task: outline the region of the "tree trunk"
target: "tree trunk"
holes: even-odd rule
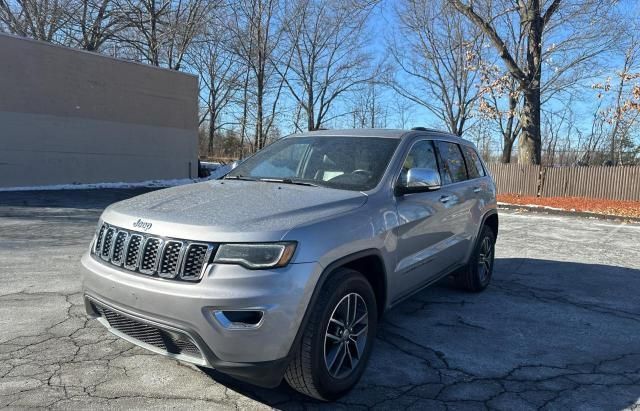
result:
[[[256,127],[255,144],[254,151],[260,150],[264,147],[263,124],[263,109],[264,87],[263,80],[260,72],[257,79],[257,96],[256,109],[257,110],[256,117]]]
[[[155,5],[155,1],[152,1],[150,13],[151,33],[150,45],[151,63],[154,66],[159,66],[159,53],[157,41],[157,18]]]
[[[509,113],[506,125],[506,127],[502,129],[503,141],[504,145],[502,157],[501,162],[506,164],[511,162],[513,146],[519,133],[518,129],[519,125],[514,125],[516,108],[518,102],[516,98],[511,94],[509,96]]]
[[[308,131],[312,131],[316,130],[315,118],[315,114],[314,99],[313,90],[314,89],[310,88],[308,93],[307,106],[308,127]]]
[[[511,163],[512,151],[514,141],[509,139],[507,136],[504,136],[504,145],[502,155],[501,162],[507,164],[507,163]]]
[[[209,156],[213,156],[213,147],[215,131],[215,127],[214,120],[210,119],[208,131],[208,146],[207,151]]]
[[[215,114],[217,109],[216,104],[216,97],[214,89],[215,76],[212,74],[210,74],[210,80],[211,87],[209,91],[209,118],[208,141],[208,152],[209,156],[213,156],[214,143],[216,124],[216,116]]]
[[[241,134],[240,151],[240,159],[242,160],[244,157],[244,148],[246,133],[246,129],[248,113],[248,89],[249,75],[249,71],[247,71],[244,81],[243,86],[243,109],[241,123],[241,129],[240,136]]]
[[[521,118],[522,129],[519,138],[519,145],[518,160],[519,164],[540,164],[541,160],[541,144],[540,121],[540,91],[539,86],[524,90],[524,95],[523,108]]]
[[[618,133],[620,123],[621,111],[621,107],[622,93],[624,86],[624,76],[620,76],[620,80],[616,96],[616,104],[614,114],[614,126],[611,133],[610,152],[610,160],[612,165],[616,165],[616,137]],[[628,71],[625,66],[625,72]]]
[[[541,72],[542,40],[543,24],[539,0],[532,0],[525,11],[529,26],[528,30],[526,79],[522,82],[524,102],[521,117],[522,130],[519,143],[518,163],[523,164],[541,164],[541,158],[541,84]]]

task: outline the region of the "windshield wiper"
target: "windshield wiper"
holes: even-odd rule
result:
[[[317,187],[319,185],[308,182],[299,180],[293,180],[289,178],[260,178],[259,181],[270,182],[289,184],[298,185]]]
[[[224,179],[242,180],[245,181],[258,181],[260,180],[256,178],[239,175],[235,176],[225,176]]]
[[[298,185],[318,187],[318,185],[309,182],[298,180],[293,180],[289,178],[257,178],[240,175],[234,176],[227,176],[223,178],[228,179],[248,181],[258,181],[276,183],[280,183]]]

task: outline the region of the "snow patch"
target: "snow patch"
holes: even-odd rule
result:
[[[499,206],[513,206],[520,207],[537,208],[550,210],[561,211],[566,211],[565,209],[561,208],[554,207],[541,205],[531,204],[520,204],[501,202],[497,202],[498,207]],[[572,209],[571,211],[576,211]]]
[[[564,209],[562,208],[553,207],[549,206],[538,205],[532,204],[526,204],[525,207],[537,208],[541,208],[551,210],[555,210],[564,211]]]
[[[191,179],[187,178],[183,179],[154,180],[150,180],[139,182],[124,182],[102,183],[81,183],[37,186],[9,187],[4,188],[0,188],[0,192],[28,191],[55,190],[76,190],[99,189],[119,189],[142,188],[163,188],[177,186],[215,179],[215,176],[202,179]]]
[[[205,178],[195,179],[186,178],[182,179],[150,180],[138,182],[121,182],[99,183],[80,183],[34,186],[10,187],[0,187],[0,192],[35,191],[72,190],[105,189],[120,189],[143,188],[165,188],[219,179],[236,167],[239,162],[237,161],[232,163],[221,165],[211,172],[210,176]]]

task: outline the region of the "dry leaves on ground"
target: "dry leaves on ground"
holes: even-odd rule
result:
[[[561,209],[569,211],[587,212],[601,214],[614,215],[624,217],[635,217],[640,218],[640,201],[631,201],[599,199],[576,197],[550,197],[546,198],[542,197],[522,196],[515,194],[498,194],[498,201],[504,203],[520,205],[531,205]]]

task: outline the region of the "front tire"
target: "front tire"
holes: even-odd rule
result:
[[[482,229],[476,243],[473,253],[467,266],[460,272],[456,276],[456,282],[459,287],[468,291],[475,292],[479,292],[483,290],[488,286],[492,276],[494,264],[495,252],[495,243],[496,239],[493,231],[490,227],[485,225]]]
[[[316,399],[328,401],[337,399],[355,386],[365,369],[370,355],[377,327],[377,310],[375,296],[371,285],[361,273],[351,269],[341,268],[333,273],[322,288],[317,301],[311,309],[310,318],[303,332],[301,342],[285,374],[286,381],[293,389]]]

